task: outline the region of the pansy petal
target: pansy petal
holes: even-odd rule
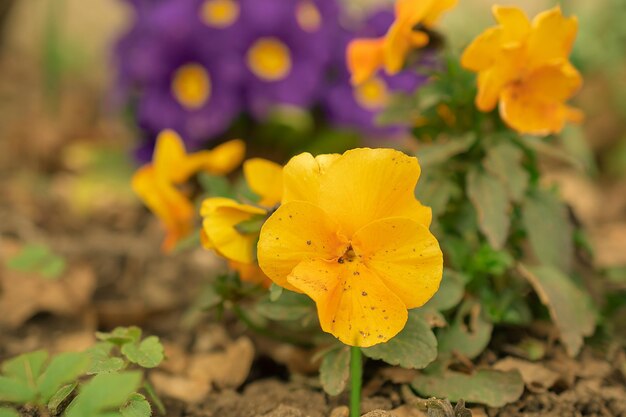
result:
[[[401,71],[405,64],[406,58],[412,49],[425,46],[429,40],[429,36],[424,32],[419,31],[414,32],[411,26],[403,25],[395,21],[388,31],[384,39],[383,50],[383,55],[385,72],[389,75],[394,75]]]
[[[228,266],[237,272],[241,281],[248,282],[248,283],[261,285],[267,288],[271,285],[271,280],[265,275],[256,262],[254,263],[244,263],[233,261],[229,261]]]
[[[378,219],[397,216],[408,217],[429,226],[431,218],[430,209],[423,206],[415,199],[414,190],[420,174],[420,167],[416,158],[410,157],[399,151],[391,149],[373,149],[362,148],[348,151],[335,161],[321,178],[319,206],[340,224],[345,234],[350,236],[363,226]]]
[[[351,74],[351,84],[356,85],[361,84],[373,76],[383,65],[384,58],[383,51],[383,46],[384,38],[376,39],[356,39],[350,42],[347,48],[346,56],[348,68]]]
[[[562,15],[560,8],[557,6],[536,16],[532,24],[532,30],[528,40],[528,68],[533,69],[545,65],[549,65],[566,61],[571,51],[578,29],[578,19],[574,16],[566,18]]]
[[[245,144],[242,140],[236,139],[224,143],[208,151],[202,151],[190,154],[187,157],[177,176],[177,182],[184,182],[193,175],[199,172],[204,172],[215,175],[221,175],[228,174],[240,165],[245,155]]]
[[[401,299],[386,287],[378,277],[363,264],[357,261],[341,263],[319,259],[311,259],[300,263],[288,277],[288,282],[312,298],[316,303],[321,326],[324,331],[332,334],[345,344],[353,346],[367,347],[387,341],[401,331],[406,324],[408,313]]]
[[[414,0],[396,0],[395,5],[395,22],[405,26],[412,27],[420,23],[433,7],[436,2],[446,2],[450,0],[422,0],[418,1]]]
[[[567,63],[549,66],[543,66],[532,72],[527,78],[524,83],[525,88],[531,94],[557,101],[564,101],[570,98],[581,88],[583,81],[582,77],[577,69],[567,61]]]
[[[137,171],[134,175],[132,181],[132,187],[136,194],[141,198],[144,203],[162,222],[167,233],[163,246],[165,252],[171,251],[179,240],[189,234],[192,229],[195,212],[193,204],[179,191],[168,183],[157,176],[155,170],[152,166],[145,166]]]
[[[521,47],[501,51],[500,58],[497,64],[486,70],[480,72],[478,76],[478,93],[476,97],[476,104],[479,110],[486,112],[493,110],[496,106],[503,88],[508,84],[514,81],[519,76],[520,68],[524,61],[521,60],[522,48]]]
[[[254,246],[258,238],[256,233],[249,234],[238,231],[236,227],[239,223],[249,220],[255,216],[265,215],[266,211],[260,208],[249,205],[237,203],[233,200],[219,197],[206,199],[202,204],[201,210],[201,214],[203,218],[203,229],[211,244],[219,254],[230,260],[245,263],[252,263],[254,260]]]
[[[170,180],[179,176],[178,172],[182,167],[187,154],[181,137],[174,131],[169,129],[160,132],[157,138],[153,158],[153,165],[158,176],[166,180]]]
[[[292,158],[286,165],[283,170],[283,182],[284,186],[283,203],[296,200],[304,201],[308,201],[315,204],[319,201],[319,195],[320,181],[321,177],[332,163],[341,156],[337,154],[325,154],[314,157],[309,153],[302,153]]]
[[[287,277],[291,272],[301,261],[314,258],[330,259],[336,259],[346,251],[348,245],[347,240],[337,233],[338,225],[320,208],[310,203],[302,201],[293,201],[281,205],[264,224],[261,230],[257,254],[259,265],[266,275],[277,284],[288,289],[294,289],[287,281]]]
[[[409,309],[419,307],[426,303],[437,291],[442,277],[443,267],[443,254],[436,239],[427,228],[409,219],[403,218],[389,218],[370,223],[357,231],[352,240],[352,246],[359,259],[363,263],[381,279],[387,288],[397,295]]]
[[[502,30],[502,37],[501,41],[503,47],[517,46],[521,43],[525,41],[529,33],[531,25],[529,20],[524,11],[517,7],[493,5],[492,11]]]
[[[245,178],[248,185],[252,191],[261,197],[259,204],[267,207],[271,207],[281,202],[283,190],[282,166],[268,160],[260,158],[255,158],[245,161],[243,168]]]
[[[500,53],[501,40],[502,36],[502,32],[501,28],[494,27],[486,30],[482,33],[469,44],[464,51],[461,57],[461,63],[464,68],[474,71],[481,71],[490,68],[495,62]]]

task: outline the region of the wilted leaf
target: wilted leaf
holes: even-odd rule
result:
[[[429,324],[415,311],[410,311],[407,323],[402,331],[396,336],[387,342],[370,347],[361,349],[364,354],[370,358],[382,360],[392,365],[398,365],[404,368],[422,369],[436,359],[437,355],[437,340],[433,333]]]
[[[145,368],[153,368],[159,365],[164,358],[164,350],[162,345],[160,342],[158,337],[154,336],[149,336],[138,344],[136,343],[130,343],[124,344],[121,348],[121,352],[126,356],[129,361],[137,364]]]
[[[69,397],[79,384],[76,382],[72,382],[74,383],[67,384],[63,386],[53,395],[48,402],[47,407],[51,414],[55,415],[59,413],[59,408],[64,401]]]
[[[499,361],[493,365],[494,370],[507,371],[515,370],[519,372],[524,382],[528,389],[534,392],[544,392],[553,386],[560,377],[560,375],[541,364],[511,357],[507,357]]]
[[[124,404],[131,394],[139,388],[141,382],[142,376],[139,371],[104,374],[96,375],[87,383],[83,386],[78,395],[72,402],[66,412],[65,417],[75,417],[96,416],[103,412],[110,411],[116,411]]]
[[[123,417],[150,417],[152,413],[151,407],[149,403],[144,396],[138,393],[132,393],[125,404],[120,408],[120,412]]]
[[[46,404],[52,396],[57,392],[62,385],[72,382],[86,371],[90,361],[89,355],[85,353],[67,352],[54,356],[37,382],[41,399]]]
[[[446,370],[442,374],[418,375],[411,385],[421,396],[447,398],[454,403],[463,399],[468,402],[483,404],[493,407],[499,407],[516,400],[523,394],[524,384],[518,372],[505,372],[490,370],[480,370],[471,375]]]
[[[444,268],[443,278],[441,282],[440,287],[436,294],[426,304],[423,308],[430,308],[439,311],[446,311],[456,306],[461,300],[464,294],[466,278],[463,274],[448,268]]]
[[[452,157],[467,151],[475,141],[475,134],[467,134],[463,136],[451,138],[446,141],[438,141],[428,145],[421,145],[416,154],[421,166],[424,167],[446,162]]]
[[[523,154],[522,150],[509,141],[500,141],[495,146],[490,147],[484,160],[484,165],[485,169],[494,175],[505,185],[511,200],[517,202],[521,201],[526,191],[528,185],[529,177],[528,173],[522,165]]]
[[[323,357],[320,369],[320,381],[325,392],[333,396],[338,395],[344,391],[349,377],[350,349],[346,347],[332,350]]]
[[[522,274],[532,285],[542,302],[548,309],[553,320],[559,331],[561,340],[569,355],[576,356],[583,344],[584,338],[593,334],[596,322],[596,317],[590,297],[582,290],[573,283],[569,277],[554,267],[548,266],[531,267],[520,265],[519,269]]]
[[[116,372],[124,368],[125,364],[124,360],[120,358],[111,356],[110,353],[113,347],[112,343],[104,342],[99,342],[87,351],[91,358],[89,370],[87,372],[88,374],[92,374]]]
[[[476,301],[466,300],[458,310],[454,320],[449,327],[440,330],[438,335],[439,353],[450,353],[455,351],[460,353],[471,359],[479,355],[487,346],[491,338],[491,334],[493,326],[485,317],[480,304]]]
[[[573,254],[573,244],[572,229],[566,209],[555,194],[545,190],[537,190],[527,197],[524,202],[522,219],[534,254],[542,264],[551,265],[565,271],[570,271]]]
[[[221,352],[199,353],[191,357],[190,360],[187,373],[191,379],[209,383],[221,388],[237,388],[244,383],[249,374],[254,358],[254,347],[251,341],[246,337],[241,337],[236,340],[227,346],[225,351]]]
[[[507,191],[504,185],[496,178],[479,168],[474,168],[469,173],[467,179],[467,190],[468,196],[475,208],[477,213],[479,228],[486,237],[489,243],[496,249],[502,249],[507,239],[510,225],[510,206]]]

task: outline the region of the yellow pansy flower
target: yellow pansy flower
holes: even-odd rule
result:
[[[212,150],[187,154],[182,140],[176,132],[169,130],[165,130],[159,134],[154,151],[152,163],[146,164],[135,173],[132,180],[132,188],[145,204],[162,222],[167,234],[163,246],[164,251],[171,251],[178,241],[191,233],[195,214],[193,203],[177,186],[184,183],[200,171],[218,175],[227,174],[236,168],[242,161],[245,151],[245,144],[240,140],[233,140],[218,146]]]
[[[564,18],[558,6],[538,14],[531,23],[523,11],[514,7],[494,6],[493,13],[499,25],[486,30],[467,47],[462,56],[461,63],[465,68],[478,73],[478,92],[475,105],[482,111],[492,111],[498,104],[501,117],[511,127],[521,133],[544,135],[561,131],[567,121],[577,122],[582,119],[582,112],[565,104],[582,86],[582,77],[568,60],[578,28],[577,17]]]
[[[424,31],[415,28],[420,25],[428,29],[434,26],[442,14],[455,6],[458,0],[396,0],[395,7],[395,21],[388,30],[385,36],[377,39],[355,39],[347,47],[347,63],[352,76],[351,80],[354,85],[361,84],[374,76],[379,69],[384,68],[387,74],[392,75],[398,73],[402,68],[409,53],[414,49],[421,48],[429,43],[429,35]]]
[[[244,166],[244,175],[249,186],[260,198],[259,205],[243,204],[229,198],[215,197],[206,199],[202,204],[200,213],[203,218],[203,243],[206,248],[215,250],[218,254],[231,261],[241,264],[251,266],[256,264],[255,247],[258,237],[261,222],[265,220],[270,210],[282,200],[282,167],[270,161],[258,158],[245,161]]]
[[[341,155],[323,155],[315,158],[308,154],[296,155],[284,168],[284,195],[282,204],[263,225],[258,245],[259,266],[274,283],[288,289],[307,294],[316,302],[321,327],[347,345],[366,347],[385,342],[402,330],[408,318],[407,310],[421,306],[436,293],[442,276],[443,258],[437,240],[428,230],[431,220],[431,210],[415,199],[414,190],[421,171],[417,159],[392,149],[353,149]]]

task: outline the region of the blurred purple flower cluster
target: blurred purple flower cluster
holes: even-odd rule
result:
[[[304,109],[319,108],[326,119],[335,126],[359,129],[370,133],[391,132],[399,127],[381,129],[375,125],[375,116],[388,102],[390,93],[396,91],[414,91],[426,78],[413,71],[405,71],[395,76],[375,78],[355,89],[350,85],[345,60],[345,50],[350,39],[361,36],[378,36],[384,33],[394,20],[391,10],[377,13],[364,22],[347,24],[336,0],[127,0],[134,6],[135,18],[131,28],[118,42],[116,52],[119,86],[124,98],[135,102],[139,127],[149,136],[167,128],[178,131],[191,148],[197,148],[226,131],[240,114],[246,113],[258,120],[264,120],[276,106],[293,106]]]

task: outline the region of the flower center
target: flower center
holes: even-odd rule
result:
[[[184,107],[191,110],[197,109],[201,107],[207,102],[211,95],[212,85],[210,76],[208,72],[202,65],[195,63],[190,63],[184,65],[177,69],[174,75],[171,86],[173,94],[177,101]]]
[[[305,31],[309,32],[313,32],[317,31],[320,27],[322,22],[322,18],[321,14],[319,10],[314,3],[310,0],[303,0],[298,3],[296,10],[296,19],[300,27]]]
[[[247,64],[251,71],[258,77],[266,81],[276,81],[284,79],[290,71],[292,66],[291,54],[288,47],[278,39],[273,37],[265,37],[257,40],[249,49],[247,53]]]
[[[357,256],[354,250],[351,245],[350,245],[342,256],[338,258],[338,263],[342,264],[346,262],[353,262],[354,260]]]
[[[373,77],[354,88],[354,95],[355,99],[359,105],[368,110],[379,110],[385,107],[389,101],[389,92],[385,82],[381,79],[377,77]]]
[[[240,12],[240,5],[234,0],[206,0],[202,5],[200,12],[201,20],[208,26],[219,28],[225,28],[233,24],[238,19]]]

